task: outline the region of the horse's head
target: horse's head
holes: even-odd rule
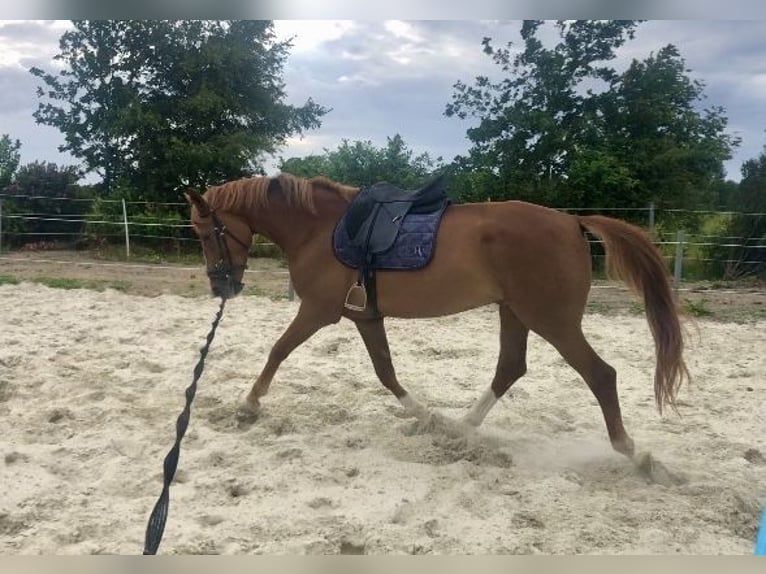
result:
[[[211,208],[203,197],[197,191],[189,191],[185,195],[191,206],[191,223],[201,242],[207,268],[207,273],[213,295],[228,298],[237,295],[243,288],[242,280],[247,264],[248,253],[253,234],[248,224],[241,218],[227,212],[218,213]]]

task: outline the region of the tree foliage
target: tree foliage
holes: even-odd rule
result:
[[[33,67],[31,72],[43,82],[37,93],[42,100],[35,114],[36,122],[56,127],[64,133],[66,143],[60,148],[83,160],[86,170],[101,174],[107,193],[118,187],[131,198],[159,201],[178,201],[181,186],[203,187],[216,182],[259,172],[264,155],[276,152],[289,136],[320,126],[320,119],[328,110],[309,99],[302,107],[285,104],[286,92],[280,75],[291,43],[276,41],[271,21],[73,21],[74,29],[60,37],[60,52],[55,58],[64,68],[55,74]]]
[[[427,152],[416,156],[399,134],[387,138],[387,144],[383,147],[375,147],[371,141],[349,141],[344,139],[335,151],[325,149],[323,155],[313,155],[302,158],[291,158],[280,161],[280,170],[300,176],[308,177],[322,175],[334,180],[351,185],[361,186],[370,185],[384,180],[404,188],[413,188],[421,185],[442,167],[441,158],[432,159]]]
[[[735,239],[735,245],[742,246],[725,249],[725,260],[729,262],[723,270],[726,275],[733,277],[744,275],[757,274],[766,279],[766,147],[759,156],[744,162],[741,170],[742,179],[734,194],[733,201],[737,212],[732,219],[726,235]],[[723,258],[719,252],[719,260]]]
[[[77,201],[92,197],[92,188],[77,186],[81,173],[77,166],[60,166],[54,163],[37,161],[18,167],[13,182],[5,189],[14,196],[8,201],[7,213],[19,216],[9,219],[7,226],[14,237],[14,243],[26,243],[45,240],[71,239],[77,236],[83,227],[81,221],[88,209],[89,202]]]
[[[52,198],[74,198],[76,185],[82,176],[78,167],[73,165],[61,166],[51,162],[44,162],[36,161],[19,167],[14,180],[14,189],[21,194],[31,196],[40,196]]]
[[[723,108],[716,106],[699,111],[698,106],[703,99],[704,84],[687,77],[684,61],[675,47],[668,45],[641,62],[634,60],[628,69],[604,96],[602,106],[604,131],[603,145],[614,151],[620,161],[637,183],[632,189],[632,204],[653,201],[659,206],[674,207],[710,207],[714,204],[716,184],[724,178],[723,162],[731,157],[731,150],[739,141],[726,133],[727,121]]]
[[[17,169],[19,164],[20,158],[19,150],[21,146],[19,140],[11,140],[10,135],[4,134],[0,138],[0,192],[10,184]]]
[[[523,45],[517,50],[510,43],[504,48],[495,48],[490,38],[483,39],[484,50],[500,68],[501,79],[495,81],[480,75],[471,86],[459,80],[444,114],[462,118],[475,117],[479,124],[467,132],[472,145],[467,157],[461,160],[466,195],[472,200],[518,198],[557,206],[645,207],[651,202],[664,207],[695,207],[711,205],[723,176],[723,164],[739,141],[726,133],[727,119],[719,106],[699,111],[705,84],[688,77],[684,61],[675,47],[669,44],[642,61],[634,60],[622,74],[609,65],[620,47],[633,38],[638,21],[591,21],[557,22],[558,41],[548,48],[539,37],[542,21],[525,21],[520,29]]]

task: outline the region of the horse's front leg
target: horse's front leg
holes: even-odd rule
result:
[[[239,407],[237,415],[241,421],[253,421],[260,410],[260,398],[266,395],[273,378],[281,363],[289,356],[292,351],[304,342],[320,329],[325,326],[338,321],[339,317],[331,317],[325,312],[320,312],[313,306],[304,301],[299,308],[298,313],[285,331],[272,347],[266,364],[244,401]]]
[[[390,351],[382,318],[366,319],[355,320],[355,324],[364,342],[379,380],[400,402],[404,406],[406,413],[421,420],[426,420],[429,416],[427,409],[410,395],[398,382],[391,359]]]

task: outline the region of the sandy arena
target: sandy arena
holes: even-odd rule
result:
[[[625,424],[640,450],[648,450],[669,469],[671,481],[651,482],[625,458],[611,451],[599,407],[583,382],[546,342],[531,334],[527,375],[499,402],[478,431],[469,432],[454,423],[488,386],[496,362],[498,317],[492,306],[439,320],[387,321],[394,362],[402,384],[438,415],[428,426],[403,417],[400,405],[378,382],[354,327],[348,320],[324,329],[295,351],[278,372],[260,418],[252,426],[237,423],[235,408],[262,366],[272,344],[293,317],[298,303],[251,296],[229,301],[193,406],[160,553],[283,554],[492,554],[499,553],[676,554],[751,554],[761,506],[766,499],[766,321],[740,324],[702,320],[691,330],[686,358],[695,382],[681,391],[681,416],[657,413],[652,392],[653,344],[643,316],[589,314],[583,323],[593,346],[617,369]],[[161,490],[161,463],[175,436],[175,420],[218,303],[209,297],[137,296],[114,291],[64,290],[25,282],[0,288],[0,554],[140,554],[148,516]]]

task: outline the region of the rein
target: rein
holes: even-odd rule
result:
[[[226,237],[228,236],[247,250],[249,246],[230,232],[213,211],[209,211],[213,222],[213,230],[218,250],[219,259],[207,273],[212,281],[225,281],[226,289],[221,295],[221,303],[204,344],[200,351],[200,357],[194,369],[192,382],[185,391],[186,403],[176,422],[176,438],[174,444],[164,459],[163,470],[163,488],[150,516],[147,527],[143,555],[155,555],[164,532],[169,506],[169,489],[176,472],[180,454],[180,443],[188,427],[192,402],[196,393],[197,383],[203,373],[205,360],[223,314],[227,298],[232,294],[238,293],[244,287],[239,280],[235,279],[234,270],[244,266],[234,266]]]
[[[180,444],[189,424],[191,404],[196,393],[197,383],[203,372],[205,360],[223,314],[226,298],[222,296],[220,305],[204,345],[200,351],[200,357],[195,368],[192,382],[185,392],[186,404],[176,421],[176,438],[173,446],[164,459],[164,484],[159,498],[150,516],[147,527],[143,555],[156,555],[164,531],[169,505],[169,488],[174,478],[178,463],[180,451]]]

